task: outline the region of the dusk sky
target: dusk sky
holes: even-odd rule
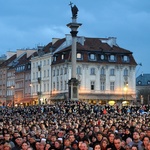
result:
[[[126,49],[132,51],[134,56],[137,63],[142,63],[142,66],[137,66],[136,76],[142,73],[150,73],[150,10],[150,0],[84,0],[72,0],[71,2],[77,6],[79,10],[78,15],[77,21],[83,25],[78,29],[78,36],[95,37],[103,38],[108,37],[117,37],[117,44],[121,47]],[[71,10],[69,5],[70,1],[68,0],[5,0],[7,1],[0,0],[0,55],[4,54],[8,51],[16,51],[17,49],[28,48],[35,48],[39,45],[46,45],[51,42],[52,38],[64,38],[66,34],[70,34],[70,29],[65,25],[71,22]]]

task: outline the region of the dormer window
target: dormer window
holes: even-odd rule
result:
[[[53,60],[56,61],[57,59],[57,57],[55,55]]]
[[[77,59],[82,59],[82,54],[81,53],[77,53]]]
[[[95,54],[90,54],[89,56],[90,60],[95,60],[96,59]]]
[[[115,61],[115,55],[110,55],[109,57],[109,61]]]
[[[100,55],[100,59],[103,60],[105,59],[105,57],[102,53],[102,55]]]
[[[62,54],[61,57],[62,61],[64,58],[64,54]]]
[[[123,55],[123,61],[125,62],[129,62],[129,57],[125,55],[124,57]]]

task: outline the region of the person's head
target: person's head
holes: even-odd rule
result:
[[[142,140],[143,144],[143,145],[147,147],[148,143],[150,142],[150,138],[148,136],[144,136]]]
[[[140,139],[140,135],[138,131],[134,131],[133,134],[133,139],[134,141],[138,141]]]
[[[56,140],[54,143],[55,148],[60,148],[61,146],[61,141],[60,140]]]
[[[103,137],[102,133],[101,132],[97,132],[96,136],[98,141],[101,141]]]
[[[29,146],[30,145],[26,142],[22,142],[21,148],[23,149],[21,150],[26,150]]]
[[[10,144],[9,143],[5,143],[3,146],[3,150],[11,150],[12,149]]]
[[[120,149],[122,145],[122,141],[120,137],[115,137],[114,140],[114,145],[116,149]]]
[[[80,150],[88,150],[88,145],[86,143],[82,142],[80,146]]]
[[[72,133],[70,136],[69,134],[69,139],[71,143],[74,141],[75,141],[75,137]]]
[[[102,139],[101,143],[100,144],[102,149],[106,149],[106,148],[108,144],[108,140],[106,139]]]
[[[65,139],[64,140],[64,146],[70,146],[71,144],[70,140],[67,138]]]
[[[131,148],[131,150],[138,150],[138,146],[136,145],[132,145]]]
[[[54,133],[51,137],[51,142],[55,142],[57,138],[57,137]]]
[[[140,139],[142,140],[145,135],[146,135],[145,132],[140,132]]]
[[[109,132],[108,139],[111,144],[112,143],[113,143],[115,136],[115,134],[111,132],[110,134]]]
[[[23,138],[20,136],[19,136],[15,138],[15,143],[16,141],[17,145],[21,146],[23,141]]]
[[[33,148],[32,147],[28,147],[27,150],[33,150]]]
[[[98,142],[96,145],[95,143],[93,150],[101,150],[101,146]]]
[[[132,138],[128,137],[126,140],[126,144],[130,144],[128,143],[132,142]]]
[[[4,135],[4,139],[5,141],[9,141],[10,139],[10,134],[9,133],[5,133]]]
[[[125,150],[130,150],[130,146],[128,145],[126,145],[125,148]]]
[[[39,150],[44,150],[46,143],[45,141],[41,141],[39,144]]]
[[[35,144],[36,149],[38,150],[40,146],[40,142],[38,141],[36,141]]]
[[[78,148],[78,141],[77,143],[76,141],[72,143],[71,146],[74,150],[77,150]]]
[[[46,143],[45,148],[45,150],[49,150],[51,146],[49,143]]]
[[[146,131],[146,135],[150,137],[150,129],[149,127]]]
[[[65,147],[65,149],[63,150],[72,150],[72,148],[70,147]]]
[[[147,150],[150,150],[150,141],[147,146]]]

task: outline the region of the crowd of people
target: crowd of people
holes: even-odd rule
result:
[[[0,150],[150,150],[150,115],[149,111],[150,109],[149,105],[143,105],[139,106],[133,105],[129,106],[113,105],[115,106],[105,105],[94,105],[79,101],[64,101],[62,102],[58,102],[52,105],[38,105],[34,106],[18,107],[0,107]],[[145,113],[140,113],[144,111]]]

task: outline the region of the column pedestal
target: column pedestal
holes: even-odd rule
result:
[[[78,90],[79,82],[76,78],[72,78],[68,81],[69,91],[69,100],[77,101],[79,98]]]

